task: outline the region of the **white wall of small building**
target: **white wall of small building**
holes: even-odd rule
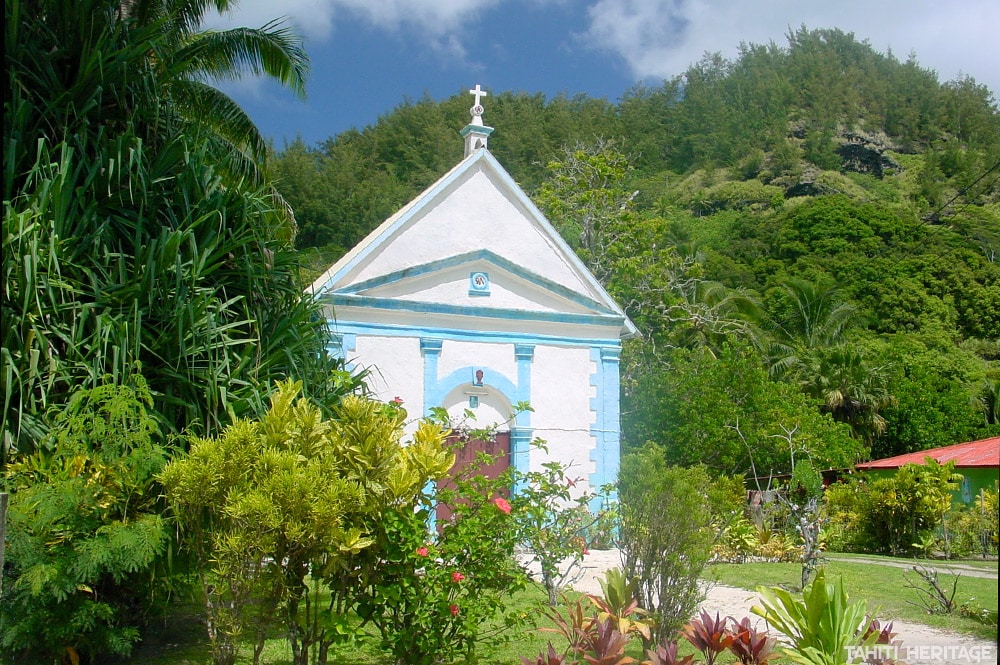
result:
[[[591,456],[595,441],[590,429],[596,417],[592,407],[592,399],[596,394],[596,388],[592,383],[592,377],[596,370],[595,363],[590,360],[590,347],[547,346],[537,345],[532,366],[532,426],[535,436],[545,440],[550,457],[570,466],[569,477],[581,480],[580,488],[585,491],[589,490],[588,479],[595,469]],[[541,454],[532,458],[532,470],[540,470],[543,460]]]
[[[513,405],[525,398],[534,411],[522,415],[518,422],[527,425],[535,438],[544,439],[548,453],[532,448],[529,460],[529,470],[540,471],[544,462],[555,459],[570,467],[569,476],[578,481],[576,493],[590,491],[589,479],[596,467],[591,455],[596,441],[591,430],[597,419],[593,406],[598,391],[592,380],[597,370],[590,346],[561,344],[534,344],[529,370],[530,391],[522,384],[514,342],[491,342],[442,339],[434,382],[439,383],[457,376],[463,384],[446,391],[448,404],[425,403],[426,391],[424,370],[426,359],[418,337],[357,335],[351,348],[345,349],[346,356],[371,371],[367,383],[375,398],[384,402],[400,397],[412,420],[409,429],[411,434],[417,418],[428,413],[431,407],[445,406],[455,421],[460,421],[464,410],[469,408],[469,393],[480,393],[478,406],[472,410],[477,418],[469,426],[484,427],[509,421]],[[484,371],[484,387],[473,386],[476,368]],[[511,429],[509,422],[502,430]]]

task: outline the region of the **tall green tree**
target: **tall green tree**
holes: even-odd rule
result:
[[[648,441],[657,444],[663,451],[668,463],[678,465],[703,464],[716,474],[744,473],[750,478],[790,472],[793,460],[808,456],[818,467],[837,468],[849,466],[865,454],[864,446],[851,438],[848,428],[818,411],[812,401],[794,385],[772,379],[756,351],[750,345],[726,345],[717,358],[698,350],[676,350],[670,354],[670,366],[667,370],[648,363],[644,371],[637,371],[634,385],[630,385],[623,398],[623,433],[625,446],[633,451]]]
[[[888,374],[885,367],[872,364],[863,351],[855,347],[847,333],[861,323],[858,308],[840,297],[838,288],[827,280],[812,281],[790,277],[782,283],[784,307],[779,310],[784,316],[767,324],[771,337],[766,341],[772,373],[779,377],[795,382],[809,395],[817,400],[822,411],[851,426],[854,433],[870,444],[874,438],[885,431],[886,421],[880,412],[895,403],[888,386]]]
[[[303,57],[290,33],[281,28],[201,34],[195,28],[208,7],[228,8],[228,2],[123,3],[107,0],[12,2],[5,3],[4,221],[2,389],[4,398],[2,464],[14,449],[30,452],[44,433],[43,411],[64,401],[77,386],[94,386],[105,373],[124,381],[137,361],[148,380],[156,413],[167,429],[215,431],[236,414],[263,408],[265,388],[275,376],[307,376],[312,390],[335,392],[335,365],[324,353],[323,326],[315,305],[303,298],[288,213],[262,176],[257,131],[199,77],[236,75],[239,68],[272,74],[298,88],[304,71]]]
[[[630,224],[633,220],[634,199],[637,193],[627,190],[626,179],[631,167],[628,157],[620,151],[613,141],[599,140],[591,145],[581,145],[566,149],[561,157],[549,163],[551,178],[540,186],[534,197],[548,218],[601,282],[607,284],[616,266],[614,248],[626,238]]]

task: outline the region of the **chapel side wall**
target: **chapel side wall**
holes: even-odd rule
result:
[[[534,436],[545,440],[549,453],[547,458],[540,450],[532,450],[530,466],[533,471],[542,470],[541,464],[550,459],[555,459],[570,467],[567,474],[571,479],[578,480],[574,494],[590,491],[590,479],[596,470],[592,455],[596,440],[590,431],[597,418],[592,406],[597,391],[591,380],[595,370],[589,347],[536,345],[532,367],[533,381],[531,403],[534,410],[532,414],[532,427]]]

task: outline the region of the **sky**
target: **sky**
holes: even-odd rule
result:
[[[292,24],[303,39],[312,64],[304,102],[269,81],[249,79],[219,85],[240,104],[279,150],[298,137],[312,146],[351,128],[363,129],[405,102],[428,97],[439,101],[479,85],[485,90],[590,96],[616,102],[637,83],[655,85],[681,74],[708,52],[735,59],[740,43],[788,45],[786,35],[797,28],[838,28],[903,61],[912,53],[923,68],[934,70],[942,82],[969,75],[1000,99],[1000,3],[996,0],[776,0],[280,0],[239,0],[236,11],[209,19],[204,27],[262,26],[280,17]],[[489,97],[485,98],[484,124],[489,125]]]

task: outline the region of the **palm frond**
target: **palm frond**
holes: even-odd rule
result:
[[[280,21],[273,21],[260,28],[237,28],[221,31],[209,31],[194,33],[185,45],[176,51],[168,64],[171,71],[180,76],[190,76],[204,75],[212,78],[225,80],[238,79],[248,73],[255,76],[268,76],[279,82],[301,98],[305,98],[305,82],[309,69],[309,61],[301,40],[289,26],[283,26]]]

